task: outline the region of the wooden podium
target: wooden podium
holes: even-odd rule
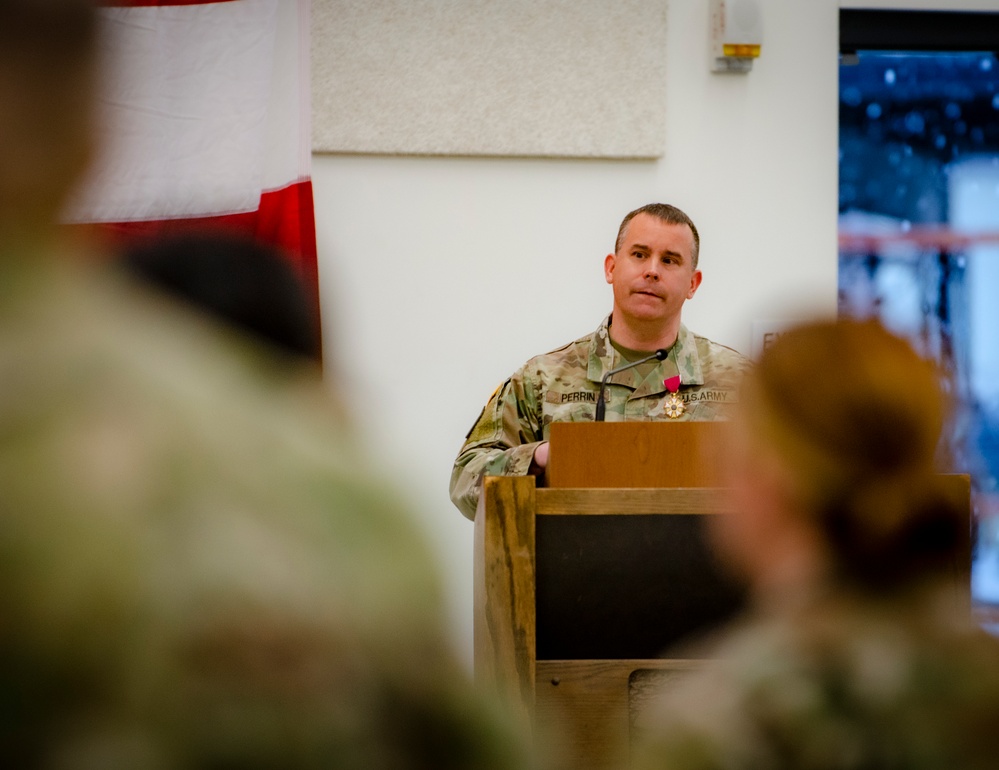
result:
[[[475,522],[475,602],[474,635],[476,680],[506,696],[533,730],[541,751],[547,750],[573,768],[625,767],[636,703],[651,689],[647,683],[678,675],[700,664],[696,659],[663,657],[663,652],[731,617],[742,604],[742,593],[715,563],[703,537],[706,517],[720,512],[716,484],[719,455],[727,426],[723,423],[686,422],[682,423],[562,423],[552,425],[548,487],[536,488],[534,477],[486,477]]]
[[[728,426],[724,423],[553,423],[548,487],[536,489],[534,477],[486,477],[475,521],[474,602],[474,655],[476,680],[507,699],[531,728],[538,746],[574,769],[627,767],[630,737],[647,693],[701,664],[695,657],[675,654],[676,645],[732,617],[742,605],[742,592],[715,563],[705,542],[704,525],[712,515],[723,514],[716,486]],[[947,476],[951,493],[970,511],[970,481],[967,475]],[[956,575],[970,587],[970,537],[955,562]]]

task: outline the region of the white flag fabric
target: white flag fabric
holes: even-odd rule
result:
[[[140,0],[102,2],[104,76],[102,98],[103,144],[101,155],[64,217],[70,223],[101,223],[117,234],[154,234],[194,225],[214,225],[248,232],[287,251],[315,280],[315,230],[312,204],[309,82],[309,0],[247,0],[151,2]]]

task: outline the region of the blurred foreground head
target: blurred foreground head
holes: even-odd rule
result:
[[[279,250],[243,234],[207,231],[170,234],[132,245],[126,249],[122,262],[128,271],[162,292],[241,332],[267,344],[273,351],[304,360],[320,361],[320,343],[312,301],[301,276]]]
[[[749,577],[756,601],[753,611],[727,629],[702,656],[710,662],[687,678],[665,679],[661,702],[636,720],[644,734],[633,768],[681,768],[977,768],[994,768],[999,751],[999,644],[975,625],[964,599],[968,586],[955,590],[953,559],[966,543],[969,510],[949,501],[933,463],[945,415],[937,372],[905,343],[872,322],[815,322],[786,333],[763,356],[744,384],[729,465],[734,508],[729,514],[713,518],[722,552]]]
[[[964,541],[968,512],[949,502],[936,475],[935,461],[945,415],[940,373],[905,342],[873,322],[843,321],[815,322],[787,332],[764,353],[744,384],[730,468],[735,513],[719,524],[718,536],[724,553],[747,574],[757,589],[779,588],[813,578],[875,590],[901,588],[920,577],[940,577],[953,566],[956,551]]]
[[[93,3],[82,0],[0,0],[0,249],[5,251],[45,237],[90,158],[93,149],[97,64],[97,23]]]

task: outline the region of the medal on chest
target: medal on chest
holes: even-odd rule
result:
[[[666,399],[664,403],[664,412],[669,419],[677,419],[683,415],[685,411],[685,406],[678,394],[680,383],[680,376],[677,375],[664,380],[664,385],[670,394]]]

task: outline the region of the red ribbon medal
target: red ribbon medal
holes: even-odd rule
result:
[[[667,417],[671,419],[676,419],[682,416],[685,411],[685,406],[682,400],[677,394],[681,383],[681,379],[679,374],[664,380],[663,384],[670,393],[664,404],[664,411]]]

